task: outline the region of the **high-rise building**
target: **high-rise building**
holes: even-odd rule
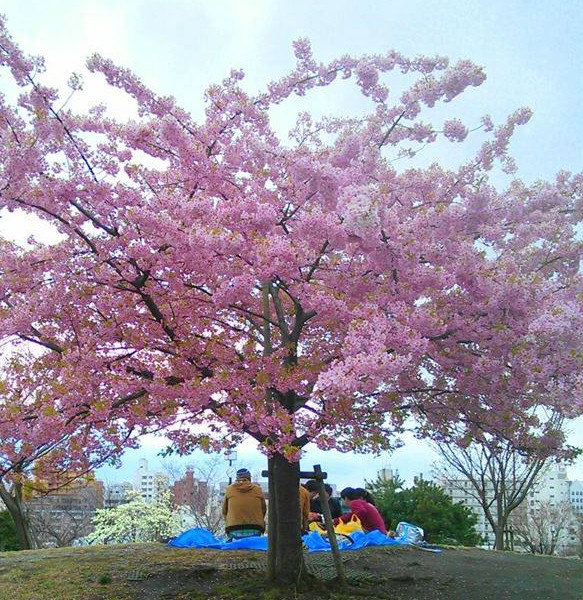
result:
[[[557,554],[567,553],[577,545],[577,530],[573,515],[569,514],[569,505],[574,508],[579,505],[583,513],[583,482],[569,482],[564,464],[551,463],[541,471],[535,483],[521,506],[516,509],[516,516],[521,510],[527,512],[531,519],[536,519],[538,514],[544,509],[545,517],[549,522],[548,527],[553,527],[551,514],[562,515],[567,511],[564,517],[555,517],[561,520],[561,534],[557,544]],[[471,509],[478,516],[477,531],[482,537],[486,546],[493,546],[495,536],[476,496],[476,492],[470,481],[462,478],[446,482],[442,481],[438,482],[452,499],[453,503],[461,503]],[[493,501],[494,495],[493,488],[486,490],[486,498]],[[494,518],[496,518],[495,504],[493,502],[492,511]],[[578,505],[572,501],[578,498],[582,499]],[[575,492],[580,491],[580,495]]]
[[[169,485],[168,476],[162,472],[151,472],[148,468],[148,461],[145,459],[140,459],[138,469],[135,474],[134,481],[134,486],[140,493],[145,502],[149,503],[160,496],[162,492],[168,490]]]
[[[569,501],[569,488],[570,484],[567,477],[566,467],[563,464],[551,463],[544,468],[539,475],[535,484],[529,494],[528,499],[531,507],[541,503],[547,503],[551,505],[556,505]]]
[[[461,478],[456,480],[442,481],[437,482],[451,498],[453,503],[462,504],[473,511],[478,518],[475,528],[477,532],[482,538],[485,547],[491,547],[494,545],[495,537],[494,533],[483,511],[475,490],[469,480]],[[486,496],[493,497],[492,490],[486,490]],[[496,517],[495,507],[491,508]]]
[[[583,481],[576,481],[578,480],[570,482],[569,495],[569,501],[575,514],[583,516]]]

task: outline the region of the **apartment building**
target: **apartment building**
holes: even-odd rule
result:
[[[570,481],[569,496],[569,501],[575,514],[583,517],[583,481]]]
[[[125,481],[123,482],[116,482],[105,485],[104,498],[104,508],[114,508],[128,502],[129,494],[135,487],[129,482]]]
[[[134,477],[134,488],[140,492],[145,502],[149,503],[160,496],[160,494],[169,489],[169,480],[168,475],[162,472],[153,472],[149,470],[147,459],[140,459],[138,468]]]

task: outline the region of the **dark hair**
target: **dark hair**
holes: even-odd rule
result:
[[[351,487],[346,487],[341,491],[340,495],[342,499],[353,500],[357,499],[360,497],[355,489]]]
[[[357,497],[364,500],[370,504],[376,507],[376,503],[374,498],[366,489],[362,488],[356,488],[355,491],[358,495]]]
[[[310,492],[318,492],[319,488],[318,482],[315,480],[311,479],[311,480],[306,481],[304,485],[305,489],[309,491]]]
[[[325,490],[328,495],[328,496],[332,496],[333,491],[332,487],[328,484],[324,484],[324,486]]]

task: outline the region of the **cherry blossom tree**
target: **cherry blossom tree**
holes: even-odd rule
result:
[[[445,57],[406,57],[396,52],[317,63],[306,40],[295,43],[295,70],[253,95],[245,90],[240,70],[207,89],[205,118],[198,124],[173,98],[157,96],[136,75],[95,54],[87,66],[135,100],[136,116],[122,121],[101,105],[79,115],[62,104],[57,91],[42,85],[43,61],[24,55],[2,28],[0,60],[21,88],[17,103],[0,103],[1,208],[33,214],[52,225],[62,238],[50,246],[32,238],[24,249],[5,242],[0,260],[1,337],[12,344],[34,345],[59,359],[67,403],[72,389],[92,400],[74,413],[90,423],[120,417],[133,427],[167,426],[177,450],[228,448],[246,435],[254,437],[267,455],[270,474],[270,577],[280,582],[297,582],[303,567],[298,506],[298,463],[304,446],[311,442],[323,449],[377,451],[398,446],[400,432],[414,422],[420,436],[455,435],[462,441],[491,431],[520,443],[544,444],[535,407],[548,406],[569,418],[581,414],[581,331],[578,223],[581,218],[582,176],[560,173],[555,180],[528,186],[516,179],[499,191],[488,178],[492,169],[515,170],[508,146],[514,129],[528,120],[530,111],[520,108],[498,127],[486,115],[481,124],[482,144],[473,158],[456,168],[406,166],[420,148],[439,140],[463,141],[469,129],[455,114],[437,126],[423,119],[437,104],[448,103],[486,78],[482,69],[465,60],[452,65]],[[357,116],[316,118],[301,112],[287,138],[276,132],[269,120],[278,106],[322,88],[347,90],[351,84],[363,95]],[[394,99],[389,77],[401,78],[405,91]],[[69,84],[78,91],[81,81],[75,76]]]
[[[109,420],[106,424],[87,420],[77,416],[88,398],[67,398],[61,372],[50,365],[54,357],[49,354],[40,357],[29,354],[3,354],[0,384],[0,496],[14,522],[21,549],[30,549],[36,546],[34,531],[40,524],[39,516],[33,519],[25,500],[32,495],[40,498],[67,486],[105,462],[120,454],[125,447],[132,444],[132,431],[122,423]]]

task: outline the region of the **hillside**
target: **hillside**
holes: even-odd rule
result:
[[[488,551],[471,548],[455,549],[447,548],[438,554],[414,548],[374,548],[342,553],[351,586],[345,591],[337,590],[330,580],[334,573],[330,554],[315,553],[308,555],[309,569],[323,581],[304,591],[285,590],[276,592],[266,589],[262,579],[266,556],[260,552],[177,549],[160,544],[134,544],[0,553],[0,600],[97,600],[222,599],[249,598],[310,600],[314,599],[383,598],[392,599],[495,600],[583,600],[583,561]]]

